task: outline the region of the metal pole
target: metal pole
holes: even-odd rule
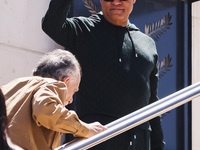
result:
[[[190,101],[195,98],[199,96],[200,96],[200,82],[197,83],[192,85],[177,92],[158,101],[138,110],[132,113],[113,122],[107,125],[108,128],[109,129],[92,137],[88,139],[83,139],[75,143],[66,146],[66,145],[61,146],[56,149],[57,150],[85,150],[105,141],[126,131],[137,126],[162,114]]]

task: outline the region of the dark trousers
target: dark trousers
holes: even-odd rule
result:
[[[144,130],[138,127],[134,128],[121,134],[112,138],[97,145],[89,149],[90,150],[151,150],[150,141],[150,131],[148,130]],[[104,115],[95,114],[92,114],[79,118],[83,121],[87,123],[92,123],[90,122],[98,121],[102,124],[104,125],[117,119],[118,118],[111,117]],[[65,142],[65,143],[72,140],[69,136],[66,136],[66,140],[69,140]]]
[[[89,149],[90,150],[150,150],[150,131],[145,130],[138,128],[137,129],[133,129],[124,133],[123,133],[104,142]]]
[[[145,130],[138,128],[136,128],[133,132],[132,139],[130,143],[130,146],[129,150],[151,150],[150,139],[150,132],[149,130]]]

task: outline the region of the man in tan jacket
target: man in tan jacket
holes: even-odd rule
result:
[[[8,130],[11,141],[24,149],[33,150],[44,150],[53,149],[60,146],[61,137],[62,133],[70,133],[77,137],[84,137],[88,138],[107,129],[98,122],[88,124],[81,121],[78,117],[76,113],[65,108],[66,104],[72,103],[74,93],[78,91],[81,75],[81,68],[78,61],[72,53],[58,49],[45,55],[41,60],[36,68],[33,72],[33,76],[27,77],[19,78],[1,87],[6,100],[8,123]]]

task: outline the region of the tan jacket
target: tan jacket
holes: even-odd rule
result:
[[[32,77],[28,77],[20,78],[10,82],[6,85],[1,87],[6,99],[7,114],[8,118],[8,131],[12,142],[20,146],[25,149],[32,150],[44,150],[53,149],[60,146],[60,141],[62,133],[70,133],[76,136],[83,137],[88,133],[88,129],[85,123],[79,120],[78,116],[74,111],[70,111],[66,109],[63,103],[66,97],[67,91],[67,87],[65,83],[60,81],[55,80],[50,78],[43,78],[34,76]]]

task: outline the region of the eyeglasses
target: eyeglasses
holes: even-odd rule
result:
[[[113,2],[115,0],[105,0],[103,1],[109,2]],[[122,1],[128,1],[126,0],[119,0]]]

